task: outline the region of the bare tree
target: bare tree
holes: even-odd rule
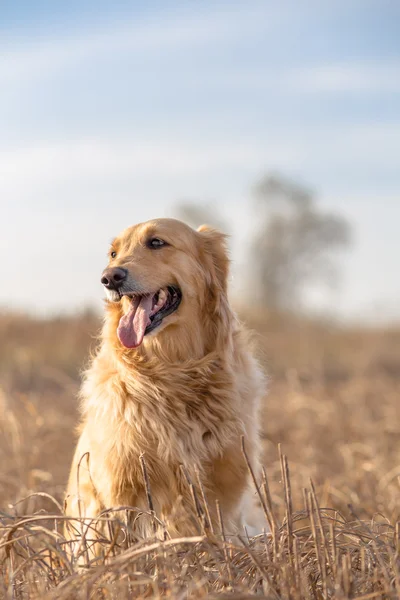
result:
[[[258,302],[273,310],[282,311],[296,309],[303,304],[304,295],[308,288],[316,284],[331,285],[338,280],[338,271],[336,261],[338,251],[345,249],[350,243],[350,225],[343,217],[324,211],[318,206],[313,192],[300,184],[277,174],[268,174],[253,189],[257,222],[254,240],[251,245],[249,265],[250,269],[252,295],[257,297]],[[221,229],[226,232],[228,228],[213,204],[182,201],[175,207],[175,214],[187,223],[195,228],[205,223]]]
[[[323,211],[317,206],[312,192],[289,180],[276,175],[267,175],[255,187],[256,208],[261,221],[251,249],[254,283],[260,301],[269,308],[275,310],[285,310],[297,308],[302,301],[305,289],[311,284],[319,283],[330,284],[337,276],[335,261],[336,252],[346,247],[350,241],[350,226],[343,217]]]
[[[313,195],[311,191],[303,186],[283,176],[273,173],[263,177],[254,187],[253,194],[257,202],[258,207],[262,209],[266,209],[277,208],[280,212],[285,208],[293,209],[295,207],[301,209],[305,209],[313,204]]]

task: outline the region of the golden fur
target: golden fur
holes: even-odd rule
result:
[[[111,245],[116,257],[110,259],[110,265],[126,268],[138,289],[153,293],[164,286],[177,285],[182,292],[182,301],[177,311],[166,317],[161,326],[146,336],[138,348],[128,349],[121,344],[116,333],[120,317],[129,310],[129,299],[123,296],[120,302],[106,301],[106,311],[100,346],[85,375],[81,391],[81,413],[80,437],[72,464],[66,499],[67,515],[94,518],[105,508],[124,506],[148,509],[140,457],[144,454],[156,515],[168,523],[171,534],[187,535],[193,532],[193,501],[181,464],[195,484],[198,470],[208,501],[212,520],[216,519],[216,500],[219,500],[226,528],[231,532],[252,524],[261,531],[258,510],[241,450],[240,437],[244,434],[247,451],[255,471],[259,473],[259,426],[258,403],[265,390],[264,378],[252,354],[248,335],[239,324],[229,305],[227,294],[228,261],[224,235],[204,225],[196,231],[181,222],[171,219],[157,219],[126,229]],[[148,249],[145,242],[153,236],[166,241],[168,245],[157,250]],[[144,524],[141,534],[152,533]]]

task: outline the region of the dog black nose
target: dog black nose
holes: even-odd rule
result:
[[[104,270],[101,279],[101,283],[108,289],[113,289],[118,290],[122,286],[124,282],[127,278],[128,272],[126,269],[119,267],[112,267]]]

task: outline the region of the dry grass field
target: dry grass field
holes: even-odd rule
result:
[[[198,527],[191,538],[156,540],[127,540],[126,510],[102,518],[110,521],[109,535],[103,537],[104,556],[97,564],[79,568],[70,560],[62,533],[63,515],[62,499],[73,448],[80,371],[94,342],[99,321],[89,313],[74,317],[40,321],[22,315],[4,314],[0,316],[0,598],[18,599],[33,598],[188,598],[245,598],[257,596],[273,599],[372,598],[400,598],[400,487],[400,330],[343,329],[329,324],[253,313],[248,323],[257,333],[260,357],[270,376],[269,397],[263,409],[265,482],[259,491],[273,535],[249,539],[245,534],[236,544],[224,539],[223,531],[209,531],[200,513]],[[193,492],[200,505],[204,502],[194,482]],[[94,523],[85,529],[88,541]]]

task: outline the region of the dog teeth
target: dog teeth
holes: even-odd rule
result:
[[[165,304],[167,297],[165,290],[160,290],[158,296],[158,300],[156,304],[154,305],[152,313],[154,314],[156,312]]]

